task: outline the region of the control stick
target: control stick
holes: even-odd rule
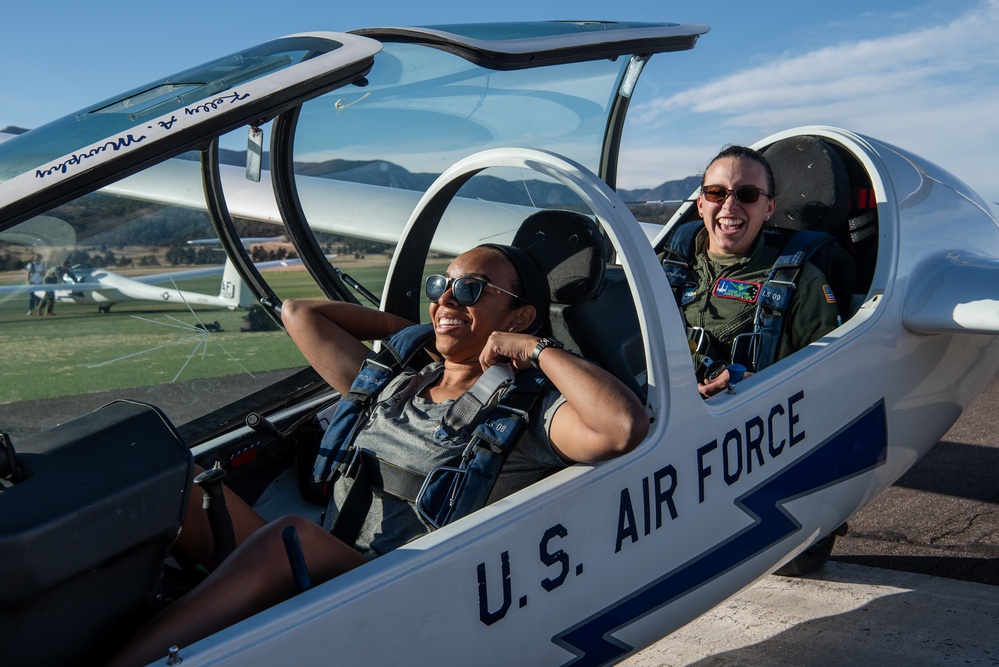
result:
[[[201,488],[203,495],[203,508],[207,514],[214,544],[212,559],[218,564],[230,555],[236,546],[233,525],[226,503],[223,488],[223,483],[226,473],[221,467],[220,462],[216,462],[216,466],[201,473],[194,479],[194,483]]]

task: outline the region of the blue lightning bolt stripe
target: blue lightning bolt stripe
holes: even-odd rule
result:
[[[603,665],[619,660],[634,648],[609,635],[619,629],[679,598],[754,557],[799,530],[801,526],[782,506],[788,501],[812,493],[884,464],[887,453],[887,420],[883,401],[879,401],[830,438],[776,476],[738,498],[734,503],[756,519],[751,526],[578,624],[556,635],[551,641],[577,655],[566,664],[575,667]]]

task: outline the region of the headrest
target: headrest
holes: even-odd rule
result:
[[[609,258],[609,245],[596,222],[582,214],[561,210],[542,210],[531,215],[523,222],[511,244],[524,250],[534,257],[547,277],[551,301],[560,304],[571,304],[594,298],[603,284],[606,264]]]
[[[814,137],[798,136],[780,140],[761,151],[773,169],[776,185],[776,209],[768,224],[772,226],[790,229],[808,229],[833,233],[846,221],[850,197],[850,185],[846,166],[837,151],[826,143]]]

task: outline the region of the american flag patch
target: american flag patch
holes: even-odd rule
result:
[[[822,287],[827,303],[833,304],[837,303],[835,295],[832,289],[829,284],[824,284]]]

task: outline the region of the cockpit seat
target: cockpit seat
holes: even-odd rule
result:
[[[851,195],[850,178],[844,161],[834,148],[822,140],[812,136],[797,136],[775,142],[762,151],[773,171],[776,183],[776,208],[765,229],[811,230],[828,233],[836,239],[837,243],[832,252],[821,263],[816,259],[811,260],[824,272],[837,299],[844,321],[851,315],[853,295],[856,279],[856,268],[852,257],[846,248],[850,246],[850,231],[848,223]]]
[[[542,210],[525,219],[511,244],[528,252],[537,260],[548,280],[551,299],[549,333],[565,344],[567,349],[597,363],[620,379],[644,400],[644,392],[636,376],[645,371],[644,347],[630,290],[621,269],[607,266],[611,256],[611,246],[594,220],[579,213],[561,210]]]
[[[527,217],[521,225],[512,242],[513,246],[521,248],[533,256],[541,266],[548,280],[551,302],[563,305],[581,302],[595,297],[601,289],[609,256],[609,245],[595,222],[582,214],[569,211],[551,209],[537,212]]]
[[[164,414],[150,405],[118,400],[93,412],[15,443],[22,480],[0,491],[0,642],[3,665],[100,665],[102,653],[150,613],[163,573],[165,558],[178,533],[185,514],[193,464],[189,450]]]

